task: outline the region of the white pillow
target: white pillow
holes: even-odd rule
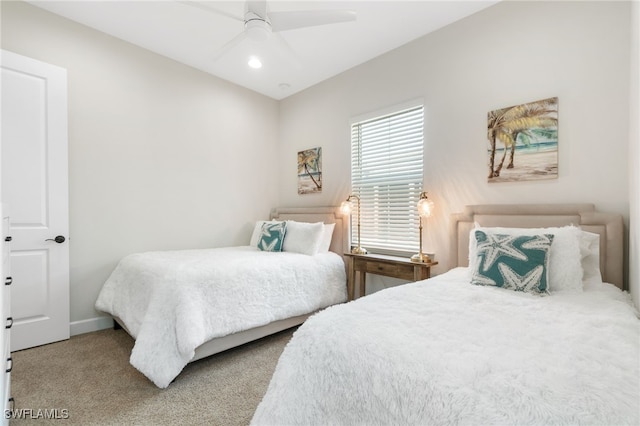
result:
[[[330,247],[333,233],[335,225],[335,222],[330,224],[323,224],[323,230],[322,239],[318,249],[318,253],[323,253],[328,252]]]
[[[602,283],[602,277],[600,269],[600,256],[599,247],[600,235],[584,231],[581,231],[580,245],[581,257],[581,261],[583,272],[583,283],[584,285],[596,283]]]
[[[477,230],[481,230],[486,233],[513,235],[526,235],[553,234],[554,238],[549,253],[549,292],[568,291],[581,292],[583,288],[583,281],[582,257],[580,249],[580,244],[582,231],[578,228],[573,226],[550,228],[523,228],[477,227],[471,230],[469,242],[469,271],[475,270],[477,260],[476,243],[473,233]]]
[[[287,229],[284,240],[283,251],[288,252],[292,252],[310,255],[314,255],[318,253],[321,244],[323,239],[324,225],[322,222],[312,223],[308,223],[292,221],[287,221]]]
[[[256,222],[249,244],[249,245],[253,247],[257,247],[258,241],[260,237],[263,224],[268,222],[269,223],[277,223],[280,221],[270,221],[260,220]]]

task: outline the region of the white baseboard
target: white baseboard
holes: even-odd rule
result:
[[[114,324],[112,317],[98,317],[96,318],[72,322],[70,325],[70,334],[71,336],[97,331],[112,328]]]

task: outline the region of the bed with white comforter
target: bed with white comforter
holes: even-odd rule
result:
[[[253,425],[426,425],[465,424],[470,425],[561,424],[640,425],[640,353],[639,349],[640,325],[628,296],[610,284],[599,284],[580,293],[569,293],[543,297],[496,288],[469,285],[467,268],[459,268],[429,280],[385,290],[347,304],[332,307],[308,319],[296,332],[282,355],[269,388],[252,421]]]
[[[152,252],[133,254],[122,259],[103,287],[96,303],[96,308],[118,318],[136,340],[130,359],[131,364],[161,388],[167,387],[193,357],[197,347],[209,340],[261,326],[283,319],[309,313],[346,300],[346,276],[342,257],[332,251],[311,256],[297,253],[260,251],[253,246],[211,249]]]
[[[252,418],[252,425],[549,425],[553,424],[640,425],[640,320],[628,293],[621,291],[623,232],[621,215],[595,212],[593,204],[575,205],[528,205],[468,206],[463,214],[452,216],[451,252],[456,268],[430,279],[387,289],[343,305],[338,305],[312,316],[298,329],[281,356],[267,392]],[[494,265],[505,281],[492,283]],[[528,273],[516,273],[510,267],[528,267]],[[520,263],[508,263],[521,256]],[[539,250],[545,255],[535,259]]]
[[[314,207],[310,208],[281,208],[272,210],[269,221],[257,220],[248,246],[196,250],[162,251],[132,254],[122,259],[103,286],[96,303],[96,308],[111,315],[136,341],[129,362],[160,388],[166,388],[188,363],[301,324],[316,311],[346,300],[346,276],[342,254],[347,243],[347,225],[335,207]]]

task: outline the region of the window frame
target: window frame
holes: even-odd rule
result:
[[[373,253],[407,256],[419,251],[419,217],[417,211],[417,203],[424,184],[424,136],[425,132],[424,101],[421,97],[413,100],[354,117],[349,121],[350,135],[350,193],[359,197],[362,203],[361,226],[361,246]],[[392,184],[397,186],[408,185],[406,190],[385,186],[386,197],[382,197],[386,202],[386,211],[382,212],[384,217],[377,230],[370,227],[377,227],[371,221],[380,223],[380,210],[384,210],[379,204],[376,210],[370,204],[373,199],[381,197],[364,193],[372,190],[366,186],[366,179],[362,175],[362,162],[358,165],[355,159],[356,152],[362,159],[362,151],[354,144],[362,144],[361,135],[354,137],[354,126],[366,126],[396,118],[417,109],[420,110],[419,142],[410,141],[411,162],[419,163],[419,174],[413,169],[408,179],[411,183],[401,183],[402,177],[392,180]],[[350,246],[354,247],[358,245],[356,223],[358,212],[354,211],[350,218]],[[387,138],[385,143],[378,143],[376,148],[382,148],[386,142],[386,149],[390,152],[389,141],[395,138]],[[398,191],[397,198],[392,196]],[[415,152],[418,148],[420,153]]]

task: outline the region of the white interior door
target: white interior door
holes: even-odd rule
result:
[[[1,145],[2,201],[11,205],[11,247],[12,295],[11,310],[14,321],[11,337],[11,351],[18,350],[69,338],[69,261],[68,238],[68,170],[67,147],[67,78],[65,69],[2,50],[1,55]]]

